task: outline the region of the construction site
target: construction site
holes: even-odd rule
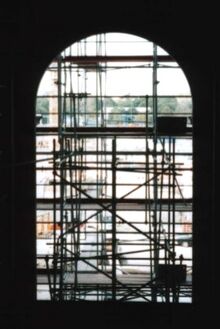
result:
[[[36,300],[65,301],[107,301],[161,303],[192,303],[193,252],[192,248],[193,234],[192,230],[193,218],[193,113],[190,89],[183,71],[173,57],[153,42],[133,35],[121,33],[104,33],[90,36],[75,43],[56,56],[48,67],[39,85],[36,103]]]

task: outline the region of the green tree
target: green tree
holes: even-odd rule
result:
[[[116,123],[117,122],[121,122],[123,109],[119,107],[113,107],[111,111],[110,113],[109,111],[108,120],[108,121]]]
[[[36,105],[36,113],[39,114],[48,114],[49,112],[49,102],[48,98],[41,97],[42,98],[38,97],[40,98],[37,98]]]
[[[145,97],[138,97],[134,98],[134,99],[132,103],[135,108],[140,107],[146,107],[147,101]],[[148,101],[149,103],[149,100]]]
[[[192,112],[192,102],[191,98],[179,98],[177,99],[178,105],[178,112],[183,113],[191,114]]]
[[[176,98],[174,97],[159,97],[158,100],[158,112],[161,113],[165,113],[169,114],[172,113],[177,112],[178,107],[178,103]]]

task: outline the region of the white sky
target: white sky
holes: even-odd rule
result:
[[[96,55],[97,53],[101,55],[153,55],[153,43],[141,38],[132,35],[119,33],[108,33],[106,36],[106,44],[99,47],[96,42],[96,36],[93,36],[74,44],[65,50],[62,54],[63,56],[74,55]],[[152,95],[152,68],[141,68],[111,69],[109,68],[106,74],[102,74],[102,80],[103,94],[112,95]],[[182,70],[178,68],[160,68],[157,70],[158,90],[158,95],[190,95],[190,89],[188,83]],[[54,86],[50,72],[46,72],[39,86],[38,95],[56,94],[56,86]],[[93,72],[88,72],[86,78],[86,91],[91,94],[96,94],[97,75]],[[85,92],[85,77],[82,72],[80,77],[75,74],[72,77],[74,92]],[[168,53],[159,47],[157,49],[159,55],[164,55]],[[139,66],[147,63],[131,63],[135,65]],[[109,66],[117,65],[117,63],[108,63]],[[104,40],[104,35],[100,35],[99,39]],[[132,65],[129,63],[119,63],[125,65]],[[166,65],[173,65],[173,63],[166,63]],[[67,87],[66,92],[68,92],[70,88]]]

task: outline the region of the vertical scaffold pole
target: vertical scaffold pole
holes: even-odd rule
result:
[[[112,299],[115,300],[116,298],[116,254],[117,250],[116,249],[117,244],[116,241],[117,236],[116,233],[116,138],[114,137],[112,141]]]
[[[157,76],[157,65],[158,67],[157,58],[157,47],[154,43],[153,45],[153,169],[154,167],[153,172],[154,177],[153,182],[153,206],[154,204],[153,213],[153,244],[154,256],[152,262],[153,260],[153,269],[154,273],[157,273],[159,255],[157,243],[157,223],[158,189],[158,170],[157,143],[158,138],[157,125],[158,108],[157,89],[157,83],[158,85]],[[152,299],[155,303],[157,298],[157,297],[154,293]]]
[[[53,139],[53,299],[55,300],[57,297],[56,291],[57,279],[57,261],[58,251],[56,231],[57,225],[57,202],[56,200],[57,196],[56,189],[57,191],[56,180],[56,141],[57,140]]]

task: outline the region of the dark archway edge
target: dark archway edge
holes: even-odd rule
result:
[[[214,187],[215,177],[214,166],[217,135],[215,131],[216,115],[219,102],[218,90],[219,86],[219,67],[216,60],[218,56],[216,37],[217,25],[214,8],[210,6],[195,8],[186,1],[182,4],[176,4],[172,1],[166,1],[166,7],[162,1],[139,1],[135,4],[108,3],[99,5],[97,1],[81,4],[64,0],[59,4],[37,1],[23,1],[11,7],[10,1],[1,12],[0,20],[1,26],[1,49],[0,56],[2,113],[1,126],[2,158],[3,168],[1,172],[1,205],[2,209],[1,246],[1,297],[0,320],[6,328],[14,328],[15,324],[22,328],[65,328],[76,326],[78,319],[81,327],[133,327],[170,328],[194,326],[201,321],[211,324],[214,314],[214,301],[214,269],[215,265],[214,250],[215,225],[214,206],[215,194]],[[195,154],[194,195],[194,216],[195,304],[189,305],[119,304],[80,303],[76,304],[53,304],[49,302],[36,302],[34,296],[35,287],[34,256],[35,252],[34,165],[11,167],[11,163],[21,163],[34,159],[34,105],[38,84],[44,71],[55,55],[72,43],[86,36],[101,32],[122,32],[135,34],[153,41],[168,51],[182,67],[190,84],[193,98],[194,112],[194,150]],[[206,23],[211,14],[212,24]]]

